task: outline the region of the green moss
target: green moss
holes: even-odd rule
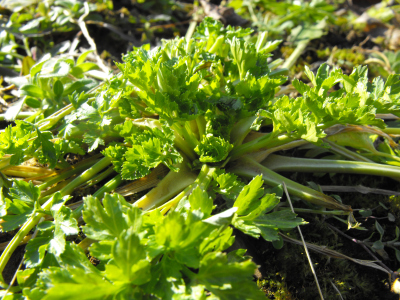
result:
[[[285,278],[283,277],[278,273],[274,274],[276,275],[268,275],[267,277],[257,281],[257,284],[260,289],[264,291],[266,295],[269,299],[284,300],[290,300],[295,299],[289,290],[285,281]]]
[[[317,55],[319,59],[330,59],[332,63],[333,63],[343,68],[352,68],[359,65],[364,64],[365,59],[366,59],[364,55],[354,49],[334,49],[327,48],[321,49],[316,51]]]

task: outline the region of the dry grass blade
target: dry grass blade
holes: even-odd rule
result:
[[[382,131],[376,128],[359,125],[343,125],[339,124],[341,125],[335,125],[327,129],[325,129],[325,133],[329,136],[334,135],[339,133],[354,132],[361,132],[368,133],[376,135],[378,135],[387,139],[391,147],[396,148],[397,148],[397,144],[389,135]]]
[[[23,245],[27,243],[28,243],[28,242],[32,237],[32,235],[27,235],[21,242],[19,245]],[[0,243],[0,251],[2,251],[6,248],[9,243],[9,241],[5,242]]]
[[[382,271],[386,273],[391,274],[386,269],[376,264],[375,265],[375,261],[372,261],[356,259],[349,257],[339,252],[320,246],[308,243],[306,243],[308,249],[312,250],[313,251],[333,258],[342,259],[346,259],[356,263],[362,265]],[[295,244],[299,245],[303,245],[302,241],[297,240],[289,237],[281,233],[279,233],[282,238],[286,241]]]
[[[99,21],[93,20],[89,20],[85,23],[90,24],[94,24],[104,28],[108,29],[113,32],[117,34],[122,38],[132,43],[137,47],[141,46],[137,39],[132,36],[126,34],[121,31],[118,27],[114,26],[114,25]]]
[[[400,118],[392,114],[376,114],[376,118],[378,118],[386,120],[396,120],[400,119]]]
[[[330,281],[333,287],[336,291],[341,299],[344,300],[340,292],[336,286],[332,281]]]
[[[76,23],[77,23],[80,28],[82,32],[82,33],[91,47],[94,51],[94,54],[96,58],[97,62],[102,71],[109,74],[110,70],[104,63],[100,57],[98,53],[96,44],[94,40],[91,37],[87,29],[86,24],[83,20],[88,16],[89,12],[89,6],[87,2],[84,3],[85,12],[79,19]]]
[[[163,165],[159,165],[148,175],[140,179],[133,181],[133,182],[121,187],[114,191],[117,193],[123,196],[128,196],[145,190],[154,187],[160,182],[162,178],[168,174],[169,170],[168,168]]]
[[[305,249],[306,255],[310,265],[310,267],[314,276],[315,281],[321,298],[322,300],[324,299],[321,288],[320,287],[316,273],[312,263],[311,258],[308,251],[307,244],[305,241],[300,228],[298,225],[297,227],[302,240],[302,243]],[[295,213],[292,204],[287,188],[284,182],[282,182],[284,190],[291,208],[292,212]]]
[[[400,192],[399,192],[388,190],[373,188],[366,187],[361,185],[357,185],[359,186],[320,186],[322,190],[322,191],[333,192],[358,192],[363,194],[367,194],[372,193],[370,194],[386,195],[393,196],[391,195],[400,196]]]

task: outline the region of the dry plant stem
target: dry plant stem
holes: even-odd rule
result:
[[[99,21],[91,20],[89,20],[85,23],[90,24],[94,24],[104,28],[108,29],[113,32],[117,34],[122,38],[132,43],[137,47],[141,46],[137,39],[124,33],[117,27],[111,24]]]
[[[358,192],[363,194],[367,194],[372,193],[370,194],[386,195],[390,196],[394,195],[396,196],[400,196],[400,192],[398,192],[390,190],[379,189],[366,187],[361,185],[357,185],[359,186],[320,186],[321,190],[325,192],[325,191],[332,192],[347,192],[345,193],[354,192]]]
[[[9,292],[15,281],[17,277],[17,274],[20,269],[22,266],[24,259],[24,257],[23,257],[20,262],[20,264],[19,264],[9,285],[3,295],[2,300],[5,299],[5,298]]]
[[[193,15],[193,19],[190,23],[189,27],[186,33],[185,38],[188,42],[190,40],[194,32],[197,25],[198,19],[199,17],[198,12],[198,8],[199,4],[198,1],[196,1],[194,2]]]
[[[307,46],[310,41],[311,40],[307,40],[299,42],[295,49],[289,57],[281,67],[282,68],[290,69],[291,68],[294,66],[298,59],[303,53],[307,47]]]
[[[12,166],[1,172],[5,175],[17,177],[27,178],[31,180],[35,180],[40,179],[57,174],[57,171],[51,170],[43,167],[27,166]]]
[[[308,248],[308,249],[323,255],[337,259],[345,259],[361,265],[379,270],[390,275],[391,273],[389,272],[384,268],[379,265],[375,264],[375,261],[364,260],[356,259],[349,257],[339,252],[332,250],[328,248],[316,245],[310,243],[306,243]],[[303,245],[301,241],[291,238],[279,232],[279,234],[284,240],[285,241],[298,245]]]
[[[301,239],[303,243],[307,257],[308,260],[318,289],[320,296],[322,300],[324,299],[315,271],[312,263],[311,258],[309,254],[308,249],[303,236],[302,233],[302,232],[299,226],[297,226],[297,228],[301,237]],[[291,208],[292,212],[295,213],[287,188],[284,182],[282,182],[284,190]]]
[[[118,188],[115,192],[123,196],[129,196],[148,189],[155,187],[161,180],[163,178],[167,175],[170,170],[162,164],[158,165],[150,174],[142,178],[136,180],[123,186]]]
[[[110,69],[104,64],[97,51],[97,47],[95,41],[91,38],[86,26],[84,19],[88,16],[89,12],[89,7],[88,2],[84,2],[85,13],[78,19],[77,23],[86,39],[91,47],[94,51],[94,54],[98,63],[100,68],[106,73],[110,73]]]
[[[350,240],[360,245],[375,259],[377,263],[381,266],[389,273],[392,278],[394,278],[394,272],[388,267],[377,257],[374,254],[363,242],[352,237],[342,232],[342,231],[335,227],[327,223],[326,223],[329,228]]]
[[[32,237],[32,235],[27,235],[20,243],[19,245],[23,245],[29,242],[29,241]],[[2,251],[6,248],[9,243],[8,241],[6,242],[0,243],[0,251]]]
[[[336,286],[332,281],[330,281],[333,287],[338,294],[342,300],[344,300],[339,290]]]

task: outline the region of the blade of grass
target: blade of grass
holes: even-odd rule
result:
[[[308,249],[303,236],[302,233],[302,232],[299,226],[297,226],[297,228],[299,232],[301,238],[306,254],[311,269],[321,298],[322,300],[324,299],[321,288],[320,287],[316,273],[312,263],[311,258],[309,254]],[[291,208],[292,212],[295,213],[293,207],[287,188],[285,182],[282,182],[284,190]]]

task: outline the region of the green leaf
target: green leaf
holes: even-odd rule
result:
[[[224,139],[219,137],[216,137],[210,134],[209,134],[204,137],[199,145],[194,149],[196,153],[200,156],[199,160],[204,163],[219,162],[226,158],[234,146]]]
[[[106,266],[105,274],[108,279],[114,282],[125,281],[132,284],[141,285],[151,280],[150,267],[151,267],[150,263],[146,258],[146,252],[144,246],[140,244],[140,239],[131,229],[123,232],[113,246],[112,250],[113,260],[108,264]]]
[[[93,243],[90,247],[90,254],[100,260],[102,260],[106,261],[111,259],[112,257],[112,248],[115,242],[116,241],[99,241],[101,242]]]
[[[272,243],[275,249],[279,249],[278,250],[283,248],[284,242],[282,237],[280,235],[278,240],[273,240]]]
[[[88,273],[81,269],[68,268],[66,275],[60,276],[62,271],[55,270],[47,271],[45,274],[49,279],[52,284],[43,300],[57,299],[60,300],[75,299],[90,300],[101,299],[108,300],[114,299],[115,295],[123,288],[120,284],[114,284],[105,280],[101,275],[93,273]]]
[[[75,218],[73,218],[71,209],[64,206],[60,206],[62,207],[57,211],[52,212],[54,219],[54,223],[55,227],[54,232],[54,238],[50,242],[50,246],[49,251],[57,256],[64,252],[66,243],[65,236],[72,235],[76,235],[79,233],[79,229],[77,225],[77,222]]]
[[[48,72],[49,71],[43,72],[43,68],[40,72],[39,77],[42,78],[56,78],[63,77],[67,76],[70,71],[71,67],[70,64],[67,63],[63,61],[58,61],[54,66],[52,71]]]
[[[244,183],[240,181],[236,175],[235,174],[218,172],[219,173],[214,176],[215,181],[218,183],[218,188],[215,188],[215,191],[227,197],[232,200],[237,198],[237,197],[242,190],[244,186]]]
[[[155,127],[146,127],[146,130],[137,130],[130,136],[125,138],[126,142],[132,145],[124,154],[122,159],[119,153],[115,153],[117,166],[123,161],[122,164],[121,174],[124,179],[133,180],[144,177],[149,174],[151,169],[156,167],[162,163],[174,171],[180,170],[175,166],[182,162],[183,158],[174,146],[174,133],[169,127],[162,123],[161,128]],[[114,153],[110,153],[107,147],[104,155],[114,155]],[[118,146],[114,147],[117,151]]]
[[[213,215],[210,217],[204,220],[203,221],[203,222],[211,224],[217,226],[227,225],[231,224],[233,218],[237,210],[236,206],[226,210],[220,213]]]
[[[10,190],[10,196],[14,199],[16,199],[24,202],[33,207],[35,203],[36,203],[40,196],[40,191],[39,187],[33,185],[32,181],[28,182],[30,183],[20,180],[15,180],[11,189]]]
[[[43,98],[44,96],[43,90],[39,87],[35,85],[29,84],[25,85],[20,88],[22,94],[25,95],[30,96],[34,98]]]
[[[51,132],[47,131],[41,132],[38,128],[37,131],[37,137],[34,141],[32,145],[33,149],[41,149],[43,156],[39,156],[39,161],[42,163],[49,163],[49,168],[54,168],[58,160],[57,154],[54,145],[51,141],[54,138]]]
[[[290,229],[300,225],[304,224],[303,218],[296,218],[296,214],[292,213],[289,209],[284,209],[286,210],[277,211],[264,215],[260,216],[253,220],[256,225],[260,227],[267,227],[277,229]]]
[[[236,200],[233,206],[238,208],[236,215],[247,215],[258,206],[259,200],[263,195],[264,189],[260,187],[264,184],[261,175],[254,177],[250,183],[243,188]]]
[[[27,96],[25,99],[25,104],[33,108],[40,108],[42,103],[42,101],[38,99],[37,99]]]
[[[128,228],[127,220],[123,213],[123,206],[129,205],[125,201],[123,197],[117,194],[111,195],[105,194],[103,201],[104,208],[97,198],[90,196],[84,197],[84,205],[83,218],[87,225],[83,227],[84,233],[89,237],[96,240],[113,240],[121,235],[124,230]]]
[[[327,63],[323,63],[318,69],[316,76],[316,85],[319,89],[321,87],[323,83],[329,76],[329,72],[330,68],[328,64]]]
[[[202,259],[198,273],[195,279],[214,295],[222,299],[265,299],[265,295],[262,291],[258,289],[255,283],[249,280],[253,275],[256,268],[255,264],[249,260],[242,262],[232,262],[228,263],[226,254],[215,252],[213,252],[208,254]]]
[[[8,232],[13,230],[19,227],[25,223],[29,218],[31,215],[33,210],[29,210],[28,212],[17,215],[10,215],[10,214],[3,217],[2,218],[3,221],[1,225],[1,228],[3,232]]]
[[[50,57],[50,55],[48,56],[45,55],[41,60],[41,61],[37,63],[31,67],[30,72],[31,78],[34,78],[36,74],[38,74],[41,70],[43,66]]]
[[[294,79],[292,82],[292,84],[300,94],[303,94],[310,91],[311,89],[308,85],[297,79]]]
[[[54,93],[57,97],[61,97],[63,93],[64,89],[62,82],[60,80],[56,80],[54,83],[53,87],[53,91]]]
[[[97,64],[90,62],[85,62],[87,63],[82,63],[72,68],[71,69],[70,73],[74,76],[80,78],[84,72],[85,73],[91,70],[95,70],[99,69],[99,66]]]
[[[76,65],[79,65],[84,62],[87,56],[95,50],[88,50],[84,52],[78,57],[78,59],[76,61]]]
[[[52,236],[47,233],[39,233],[37,237],[29,241],[26,247],[26,251],[24,256],[25,262],[25,266],[28,268],[32,268],[37,266],[41,264],[49,247],[49,244],[52,238]]]
[[[375,227],[378,231],[380,234],[381,238],[381,240],[384,234],[384,230],[380,224],[379,225],[378,221],[375,221]]]
[[[33,65],[35,65],[35,62],[32,57],[28,56],[25,56],[22,61],[22,65],[21,74],[23,76],[29,75],[30,73],[30,71]]]
[[[87,144],[88,144],[89,147],[88,152],[91,152],[95,150],[101,145],[105,145],[105,143],[104,139],[93,133],[85,133],[84,136],[83,142]]]
[[[381,240],[378,240],[374,242],[372,246],[373,249],[377,251],[382,250],[384,249],[384,245]]]
[[[306,75],[314,86],[315,88],[317,85],[317,84],[314,73],[310,70],[308,66],[305,66],[304,69],[305,69],[304,71]]]
[[[199,210],[204,214],[204,218],[206,218],[210,216],[213,209],[214,209],[213,202],[212,198],[208,196],[207,192],[202,190],[199,185],[197,188],[193,190],[191,196],[190,194],[189,199],[190,205],[192,210]]]

